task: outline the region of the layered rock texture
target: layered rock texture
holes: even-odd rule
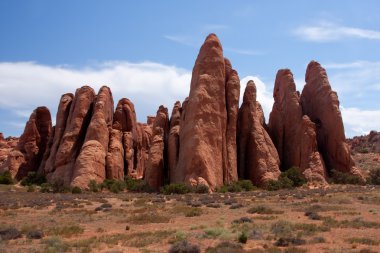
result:
[[[270,180],[276,180],[282,171],[296,166],[309,182],[325,182],[332,169],[361,176],[350,155],[349,147],[345,141],[344,130],[337,95],[331,90],[325,70],[316,62],[309,63],[306,75],[306,84],[301,96],[296,90],[292,73],[288,69],[280,70],[277,74],[273,96],[275,101],[267,127],[263,110],[256,98],[256,87],[252,80],[246,86],[242,103],[239,109],[240,83],[238,74],[228,59],[224,57],[221,43],[215,34],[209,34],[200,50],[193,69],[189,95],[182,103],[177,100],[172,110],[170,120],[167,107],[160,106],[155,116],[148,116],[146,123],[138,123],[133,103],[127,98],[120,99],[114,111],[113,95],[108,87],[102,86],[97,94],[90,86],[84,86],[76,90],[75,95],[68,93],[63,95],[59,101],[55,127],[52,127],[50,112],[46,107],[38,107],[31,115],[19,140],[0,136],[0,172],[9,170],[14,178],[21,179],[31,171],[45,175],[49,182],[59,182],[65,185],[86,188],[92,180],[99,183],[106,179],[122,180],[127,177],[145,180],[152,189],[158,190],[166,183],[185,183],[191,185],[205,185],[214,190],[239,178],[250,179],[255,185],[263,185]]]
[[[354,160],[351,156],[349,147],[346,141],[341,113],[339,107],[339,100],[336,92],[332,91],[325,69],[317,62],[313,61],[308,64],[305,78],[306,84],[302,92],[301,101],[303,112],[306,115],[316,124],[318,149],[321,154],[326,165],[329,171],[334,170],[352,174],[361,177],[360,171],[355,166]]]
[[[219,187],[226,183],[237,180],[236,155],[236,127],[240,85],[236,71],[232,70],[231,65],[228,60],[225,60],[220,42],[215,34],[210,34],[206,39],[200,50],[193,69],[190,91],[188,99],[183,103],[182,112],[180,123],[179,144],[179,155],[177,169],[178,180],[193,185],[203,184],[213,188]]]
[[[274,103],[268,126],[269,132],[276,147],[281,161],[281,166],[282,170],[286,170],[292,167],[298,167],[308,181],[314,181],[325,182],[326,174],[323,159],[318,151],[316,135],[316,129],[315,125],[308,116],[303,115],[302,108],[300,101],[300,97],[297,91],[291,71],[287,69],[278,70],[273,93]]]
[[[247,178],[257,185],[262,185],[271,180],[276,180],[280,174],[280,160],[276,149],[269,135],[266,131],[263,124],[263,115],[261,105],[256,100],[256,87],[253,81],[249,81],[246,86],[243,99],[243,102],[239,110],[238,129],[238,150],[239,178]]]

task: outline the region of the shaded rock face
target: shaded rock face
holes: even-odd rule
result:
[[[274,103],[269,122],[268,127],[270,135],[277,149],[281,162],[281,167],[283,171],[293,167],[297,167],[309,181],[316,181],[325,182],[326,173],[323,161],[318,151],[316,136],[316,129],[314,125],[307,116],[303,116],[302,109],[300,102],[300,98],[297,92],[292,73],[287,69],[278,70],[273,93]]]
[[[7,159],[2,166],[1,171],[9,170],[12,176],[19,180],[28,175],[28,173],[32,171],[37,172],[39,166],[42,160],[44,152],[46,151],[48,145],[48,141],[52,133],[52,125],[50,111],[45,107],[39,107],[34,110],[26,124],[24,131],[19,140],[16,147],[9,151]]]
[[[236,99],[233,94],[237,92],[238,81],[237,74],[231,70],[229,64],[225,62],[223,55],[222,47],[216,35],[210,34],[206,39],[200,50],[193,70],[189,97],[183,107],[180,125],[179,157],[177,166],[178,174],[184,176],[180,180],[193,185],[202,183],[214,189],[223,185],[224,181],[229,181],[236,178],[236,167],[228,167],[228,154],[233,157],[235,148],[232,139],[234,135],[234,121],[234,117],[236,110]],[[227,112],[227,99],[230,104],[230,106]],[[230,137],[227,144],[227,130]],[[225,95],[229,91],[231,95]],[[226,86],[226,82],[230,84]]]
[[[276,180],[280,174],[280,160],[276,149],[271,139],[265,129],[262,123],[262,112],[257,108],[261,108],[256,100],[256,88],[253,81],[249,81],[244,92],[243,102],[239,110],[238,121],[238,167],[239,177],[249,179],[256,185],[262,185],[271,180]]]
[[[80,187],[81,188],[86,188],[91,180],[94,180],[100,184],[106,177],[106,158],[108,150],[109,138],[109,131],[112,126],[113,120],[113,103],[114,105],[112,94],[109,88],[103,85],[100,89],[95,101],[93,112],[90,123],[87,129],[84,143],[75,162],[71,185]]]
[[[168,166],[170,182],[175,183],[180,183],[183,176],[178,173],[177,167],[179,155],[179,139],[180,125],[181,113],[182,107],[181,109],[181,104],[178,100],[174,106],[172,112],[170,120],[170,129],[168,137],[168,159],[167,166]]]
[[[147,183],[152,189],[159,190],[160,187],[163,186],[165,178],[167,178],[165,169],[166,153],[166,146],[167,138],[169,127],[169,120],[168,111],[166,107],[160,106],[157,112],[157,114],[153,123],[152,132],[152,140],[149,151],[149,156],[144,178]]]
[[[62,138],[66,127],[67,119],[69,115],[70,109],[74,96],[73,94],[69,93],[62,95],[59,104],[56,117],[56,124],[54,128],[54,133],[52,136],[51,141],[50,152],[46,152],[45,155],[46,159],[45,162],[41,163],[40,168],[40,172],[46,175],[52,173],[54,170],[55,161],[58,149],[61,143]]]
[[[74,165],[82,147],[85,139],[88,126],[89,126],[93,111],[93,105],[95,97],[95,92],[90,86],[84,86],[76,90],[75,96],[71,103],[69,114],[67,118],[65,130],[55,156],[54,167],[46,175],[49,182],[61,181],[66,185],[70,185],[72,180]]]
[[[332,91],[331,87],[329,83],[325,69],[318,63],[313,61],[308,64],[305,78],[306,84],[302,92],[301,101],[303,112],[306,115],[316,124],[318,149],[322,156],[327,168],[330,172],[333,169],[342,172],[349,173],[362,177],[359,171],[355,166],[355,164],[350,154],[350,150],[345,140],[345,136],[343,123],[341,113],[339,109],[339,101],[336,92]]]

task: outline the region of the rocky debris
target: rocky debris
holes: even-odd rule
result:
[[[37,107],[33,112],[26,124],[24,131],[19,140],[16,147],[14,147],[10,152],[8,149],[8,157],[0,169],[0,171],[4,171],[9,170],[12,176],[19,180],[28,175],[28,173],[33,171],[36,172],[42,160],[44,154],[47,147],[48,141],[52,133],[52,125],[50,111],[45,107]]]
[[[11,151],[16,147],[18,142],[18,138],[14,137],[12,137],[4,138],[3,133],[0,133],[0,172],[2,172],[3,168],[5,171],[5,164]]]
[[[355,162],[351,156],[349,147],[346,141],[341,113],[339,107],[339,100],[336,92],[331,89],[325,69],[316,61],[311,61],[308,65],[305,78],[306,84],[303,89],[301,99],[303,114],[307,116],[316,124],[318,149],[322,156],[326,166],[329,171],[333,169],[341,172],[348,173],[361,177],[362,177],[361,173],[355,166]]]
[[[86,188],[91,180],[94,180],[100,184],[106,177],[106,158],[108,150],[109,138],[109,130],[112,126],[113,120],[114,104],[111,91],[108,87],[104,86],[100,88],[100,89],[95,101],[93,112],[90,123],[87,129],[84,143],[80,151],[80,153],[75,162],[71,185],[80,187],[81,188]]]
[[[153,123],[152,134],[152,140],[149,151],[149,156],[144,178],[147,183],[152,189],[159,190],[159,188],[163,186],[165,177],[166,179],[167,177],[165,169],[166,163],[166,145],[168,133],[169,125],[169,118],[168,113],[168,109],[161,105],[158,110],[155,119]]]
[[[302,109],[300,102],[300,98],[294,82],[293,75],[289,69],[281,69],[277,73],[273,94],[274,103],[268,126],[269,133],[277,149],[281,162],[281,167],[283,171],[293,167],[299,168],[308,181],[316,181],[326,183],[325,179],[326,175],[324,164],[320,154],[319,154],[317,145],[315,124],[311,122],[308,116],[303,116]]]
[[[246,178],[251,180],[256,185],[261,185],[270,180],[276,180],[280,174],[280,162],[277,151],[273,143],[261,122],[261,116],[257,109],[259,107],[256,98],[256,87],[253,81],[249,81],[244,92],[243,102],[239,110],[238,125],[238,156],[239,178]]]
[[[69,115],[67,118],[65,130],[59,145],[58,151],[56,153],[54,166],[50,173],[46,175],[49,182],[61,181],[66,185],[70,185],[76,160],[80,152],[86,136],[87,129],[91,119],[93,110],[93,105],[95,97],[95,92],[90,86],[84,86],[78,89],[77,88],[73,101],[72,99]]]
[[[357,136],[347,140],[348,143],[352,151],[356,153],[380,153],[380,133],[376,131],[372,130],[368,135]]]
[[[190,91],[188,99],[183,104],[180,124],[179,145],[179,157],[177,167],[177,173],[182,176],[181,181],[191,185],[205,184],[211,189],[222,186],[224,182],[234,179],[236,174],[236,167],[227,167],[228,156],[226,135],[228,130],[229,135],[233,139],[234,131],[234,113],[237,97],[233,97],[237,91],[238,81],[237,74],[230,69],[223,56],[222,47],[219,40],[215,34],[210,34],[206,39],[200,50],[193,69]],[[229,141],[229,149],[232,156],[235,149],[234,143]],[[230,102],[229,119],[227,115],[227,99]],[[231,83],[226,87],[228,81]],[[228,119],[231,120],[228,126]],[[226,68],[228,74],[226,77]],[[225,94],[229,92],[232,94]]]
[[[170,129],[168,137],[168,162],[167,162],[169,173],[170,182],[175,183],[179,183],[183,177],[183,176],[178,173],[177,167],[179,155],[179,137],[180,129],[181,109],[181,104],[178,100],[174,106],[172,112],[170,120]]]

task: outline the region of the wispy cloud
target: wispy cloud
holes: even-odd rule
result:
[[[380,31],[359,28],[340,25],[335,23],[324,21],[322,21],[315,25],[301,26],[294,31],[294,34],[302,39],[309,41],[318,42],[326,42],[337,41],[342,39],[351,38],[363,39],[376,40],[380,40]]]
[[[351,137],[355,135],[359,135],[368,134],[372,130],[380,130],[380,110],[362,110],[358,108],[347,108],[341,107],[342,116],[345,124],[345,130],[348,136]]]
[[[193,37],[184,35],[164,35],[163,37],[166,39],[171,41],[177,43],[184,45],[193,47],[198,46],[199,43],[200,45],[200,42],[198,43],[195,42]]]
[[[223,51],[235,53],[240,55],[253,56],[263,55],[265,53],[258,51],[257,51],[246,49],[230,48],[228,47],[223,49],[225,50]]]

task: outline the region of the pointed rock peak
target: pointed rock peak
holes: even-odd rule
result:
[[[308,64],[305,76],[305,80],[307,84],[308,83],[312,82],[312,80],[319,78],[327,78],[327,75],[325,70],[321,65],[321,64],[316,61],[313,60]],[[328,83],[328,82],[322,82],[321,85],[329,84]]]
[[[253,80],[249,80],[246,86],[246,87],[243,98],[243,103],[248,103],[257,101],[256,100],[256,86]]]
[[[281,94],[286,90],[290,92],[296,92],[296,86],[293,77],[293,75],[290,69],[280,69],[277,73],[276,77],[275,86],[273,92],[273,97],[276,98],[276,97],[280,92]]]
[[[215,48],[219,50],[222,50],[222,46],[220,41],[216,35],[215,34],[211,34],[207,36],[200,50],[200,52],[203,52],[205,50],[209,51],[210,50],[213,48]]]

